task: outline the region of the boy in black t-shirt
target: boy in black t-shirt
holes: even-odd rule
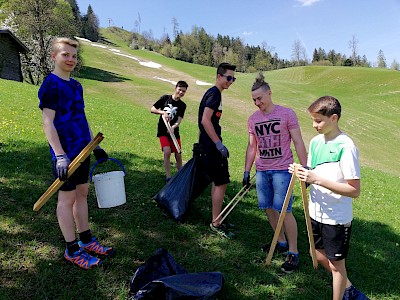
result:
[[[171,179],[170,166],[170,157],[172,152],[174,153],[176,161],[176,167],[178,171],[182,166],[182,155],[178,152],[166,127],[162,118],[163,114],[170,124],[180,148],[181,144],[179,130],[179,126],[183,119],[186,108],[186,104],[181,99],[187,91],[188,85],[185,81],[178,81],[175,87],[175,91],[173,95],[163,95],[151,108],[151,113],[158,114],[160,115],[157,132],[157,137],[159,137],[162,150],[164,154],[164,166],[166,173],[166,179],[167,183]]]
[[[237,66],[227,63],[221,63],[217,68],[215,85],[206,91],[199,106],[198,118],[199,134],[199,143],[205,155],[202,156],[201,162],[202,166],[212,182],[211,194],[212,204],[212,221],[209,226],[212,232],[224,238],[233,238],[234,234],[228,230],[225,224],[221,224],[221,217],[217,218],[222,210],[223,201],[227,185],[230,181],[230,177],[228,167],[228,161],[229,153],[227,148],[222,142],[221,131],[221,127],[219,123],[222,113],[222,92],[230,87],[235,80],[234,73]]]

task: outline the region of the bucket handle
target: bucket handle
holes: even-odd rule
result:
[[[110,158],[103,158],[95,162],[90,171],[90,182],[92,182],[92,178],[94,169],[98,164],[108,160],[111,160],[117,163],[121,168],[124,173],[124,176],[126,176],[125,168],[124,167],[121,162],[114,158],[108,157]]]

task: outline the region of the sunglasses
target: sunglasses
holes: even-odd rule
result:
[[[235,82],[236,78],[232,76],[221,75],[221,76],[226,77],[227,81],[230,81]]]

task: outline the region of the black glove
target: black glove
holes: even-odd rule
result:
[[[68,167],[70,163],[70,160],[66,154],[59,154],[61,155],[56,155],[56,167],[57,173],[59,180],[63,181],[67,180],[68,176],[67,178]]]
[[[104,161],[99,162],[101,163],[105,161],[110,157],[108,155],[102,148],[98,147],[97,148],[93,150],[93,153],[97,161],[104,159]]]
[[[221,141],[219,141],[215,143],[216,147],[224,158],[229,158],[229,152],[227,148],[223,145]]]
[[[244,187],[245,185],[247,189],[248,188],[250,187],[250,172],[246,171],[245,171],[243,176],[243,180],[242,183]]]

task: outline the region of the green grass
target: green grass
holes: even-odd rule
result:
[[[129,280],[139,265],[160,247],[166,248],[179,264],[191,272],[222,271],[226,283],[219,299],[331,299],[330,277],[321,267],[315,272],[307,253],[308,243],[298,184],[295,189],[294,213],[299,225],[299,249],[301,253],[301,269],[294,274],[285,276],[278,270],[283,259],[275,258],[269,268],[265,268],[265,256],[259,250],[261,245],[272,240],[272,232],[263,213],[257,209],[256,193],[253,189],[238,205],[228,219],[237,226],[237,238],[229,242],[209,234],[207,227],[211,214],[211,203],[208,190],[193,202],[187,223],[177,224],[157,207],[151,197],[163,187],[164,174],[161,153],[156,135],[157,116],[150,114],[150,107],[161,95],[173,92],[173,85],[153,78],[157,76],[173,80],[186,79],[190,87],[185,98],[188,108],[182,127],[183,155],[185,162],[191,158],[191,148],[197,137],[196,123],[198,103],[207,87],[195,85],[196,79],[214,83],[214,69],[173,61],[151,52],[130,50],[123,46],[123,39],[118,40],[108,31],[106,38],[114,42],[113,47],[146,61],[150,60],[164,65],[161,69],[147,68],[130,59],[115,55],[111,51],[84,44],[82,54],[86,65],[79,79],[84,86],[87,115],[94,133],[101,132],[106,136],[101,146],[111,155],[123,163],[127,173],[125,180],[127,204],[111,209],[98,209],[93,185],[90,186],[89,204],[91,229],[101,240],[117,248],[117,256],[106,263],[104,268],[85,272],[64,263],[62,256],[64,245],[55,215],[56,197],[51,198],[38,213],[32,211],[32,206],[53,181],[50,175],[49,151],[42,129],[37,97],[37,87],[0,79],[0,236],[0,299],[126,299]],[[399,102],[397,93],[400,89],[399,73],[385,70],[330,67],[301,67],[265,73],[271,84],[274,102],[293,107],[298,114],[306,144],[315,134],[305,110],[312,101],[325,94],[332,94],[340,100],[343,106],[342,127],[356,142],[360,149],[362,162],[362,196],[354,201],[354,227],[347,267],[350,279],[372,299],[400,299],[400,289],[398,283],[400,233],[398,183],[400,172],[397,150],[399,146]],[[230,169],[232,182],[227,189],[226,204],[240,190],[247,139],[246,132],[246,118],[255,111],[249,91],[255,74],[237,74],[238,79],[230,90],[224,91],[223,138],[230,151]],[[110,161],[104,168],[119,168]]]

